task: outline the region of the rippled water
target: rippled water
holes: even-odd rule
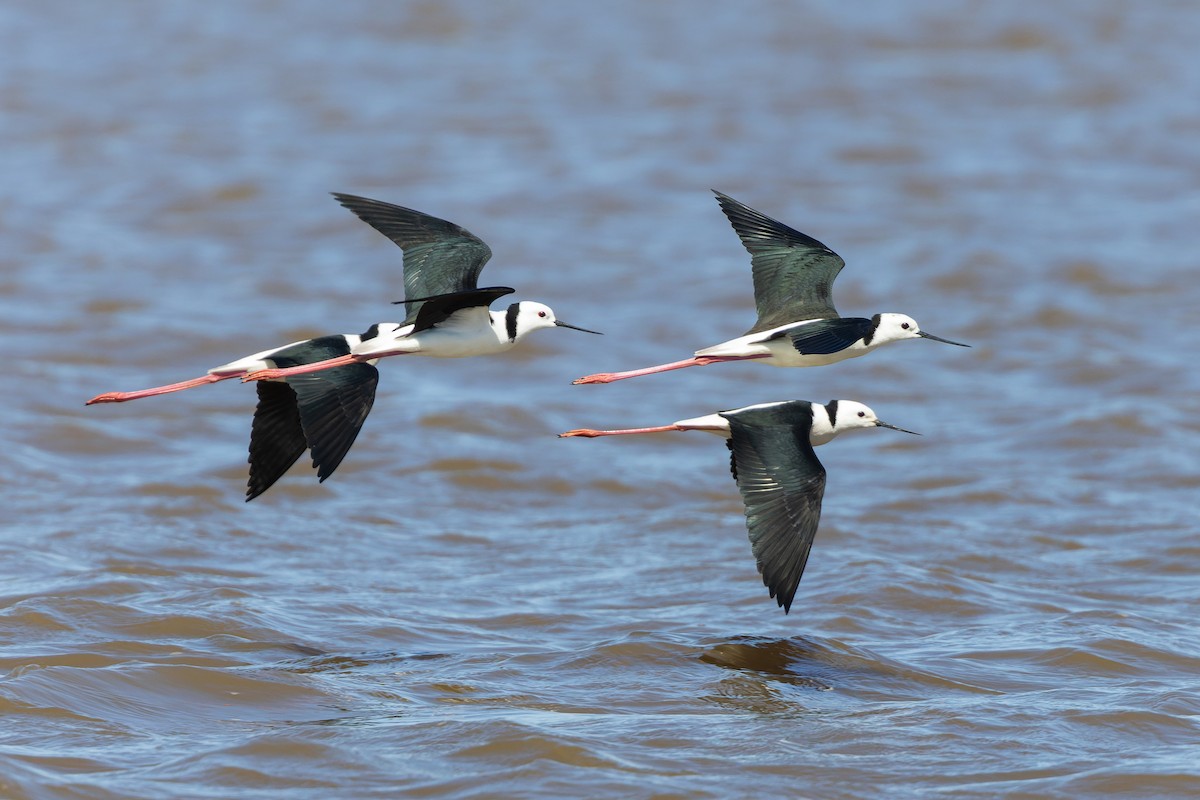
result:
[[[929,0],[902,4],[484,3],[7,4],[0,12],[0,169],[0,326],[6,345],[0,670],[0,797],[521,797],[1170,797],[1200,793],[1198,421],[1196,233],[1200,154],[1200,9],[1189,3],[1064,2],[1017,7]],[[551,330],[502,359],[382,361],[379,399],[358,443],[333,479],[320,486],[303,464],[254,504],[242,503],[253,391],[234,382],[120,406],[82,406],[91,394],[176,381],[264,347],[395,318],[400,253],[329,199],[332,189],[382,198],[453,219],[486,239],[496,254],[485,276],[606,337]],[[595,441],[554,439],[566,428],[652,425],[757,401],[856,398],[922,438],[872,431],[820,449],[830,475],[821,530],[791,615],[783,616],[760,586],[721,442],[696,433]],[[839,366],[805,371],[727,364],[603,386],[569,386],[574,376],[669,361],[742,332],[753,318],[747,258],[707,190],[716,187],[821,239],[847,259],[836,294],[843,314],[901,310],[971,351],[915,341]]]

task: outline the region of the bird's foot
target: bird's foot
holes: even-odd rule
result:
[[[89,405],[101,403],[108,403],[123,402],[126,398],[124,392],[107,392],[96,396],[86,401],[85,405]]]
[[[617,373],[598,373],[579,378],[572,381],[572,385],[597,384],[608,383],[623,379],[621,375]]]
[[[272,380],[281,378],[286,376],[287,370],[282,368],[272,368],[270,369],[259,370],[246,373],[241,379],[242,383],[266,380]]]

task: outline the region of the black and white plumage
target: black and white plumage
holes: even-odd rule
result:
[[[742,336],[695,352],[692,358],[647,368],[615,373],[599,373],[576,379],[575,384],[606,383],[666,371],[727,361],[752,360],[778,367],[807,367],[827,365],[866,354],[887,343],[919,337],[960,346],[969,346],[925,333],[910,316],[894,313],[879,313],[870,318],[846,318],[839,315],[832,302],[832,284],[844,265],[843,259],[819,241],[777,221],[717,191],[717,201],[750,255],[757,315],[756,323]]]
[[[818,528],[827,473],[813,450],[845,431],[879,427],[914,433],[881,421],[869,407],[855,401],[835,400],[823,405],[800,400],[753,405],[655,427],[612,430],[578,429],[559,434],[563,437],[594,437],[697,429],[726,437],[731,456],[731,471],[742,496],[751,548],[765,586],[785,612],[789,612]]]
[[[407,354],[451,358],[500,353],[513,347],[532,330],[562,326],[594,333],[559,321],[548,306],[529,301],[510,304],[505,311],[490,312],[490,303],[514,291],[507,287],[477,287],[479,275],[492,253],[487,244],[456,224],[417,211],[354,195],[334,194],[340,203],[402,247],[406,314],[402,323],[374,323],[364,333],[323,336],[270,349],[212,368],[196,379],[130,392],[108,392],[89,399],[86,404],[117,403],[179,391],[234,378],[259,381],[258,402],[251,433],[248,501],[273,485],[308,448],[321,481],[333,473],[348,452],[372,407],[378,380],[377,359],[388,355]]]
[[[252,500],[272,486],[308,448],[322,482],[334,472],[355,440],[373,404],[379,373],[373,363],[352,363],[322,372],[258,383],[258,403],[252,425],[249,453],[250,473],[246,501]],[[244,376],[247,372],[266,368],[299,366],[349,354],[352,347],[377,335],[377,324],[362,334],[339,334],[304,340],[254,354],[211,369],[205,376],[185,382],[131,392],[112,392],[92,398],[87,404],[122,402],[179,391],[201,385]]]
[[[489,310],[491,302],[516,290],[506,287],[477,288],[478,277],[493,253],[486,243],[457,224],[393,204],[352,195],[334,193],[340,203],[403,250],[405,293],[406,316],[403,323],[380,325],[377,335],[352,347],[346,355],[304,365],[260,369],[243,376],[246,381],[274,379],[314,372],[351,363],[373,362],[382,357],[407,354],[449,358],[496,354],[514,347],[526,334],[542,328],[561,327],[592,333],[598,333],[559,321],[550,307],[533,301],[514,302],[504,312]]]

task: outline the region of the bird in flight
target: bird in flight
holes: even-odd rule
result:
[[[547,305],[531,301],[515,302],[502,311],[490,311],[491,302],[515,291],[508,287],[478,288],[478,276],[492,254],[487,244],[458,225],[420,212],[364,197],[335,193],[336,200],[402,248],[406,315],[401,323],[376,323],[362,333],[323,336],[265,350],[213,368],[198,378],[136,391],[103,393],[88,400],[86,405],[123,402],[180,391],[233,378],[256,380],[258,396],[249,449],[250,475],[246,500],[254,499],[272,485],[309,449],[321,482],[334,473],[355,440],[373,404],[378,380],[377,359],[390,355],[405,354],[452,358],[500,353],[509,350],[535,329],[562,327],[596,333],[561,322]]]
[[[866,354],[887,343],[918,337],[964,347],[970,346],[923,332],[913,318],[900,313],[880,313],[868,318],[840,317],[831,298],[832,283],[844,265],[843,259],[820,242],[757,211],[720,192],[715,192],[717,200],[750,255],[758,321],[743,336],[696,351],[692,358],[651,367],[622,372],[593,374],[576,379],[573,384],[607,383],[662,372],[729,361],[750,360],[781,367],[809,367],[827,365]]]
[[[785,613],[789,612],[818,528],[827,474],[813,449],[848,431],[881,427],[916,435],[915,433],[881,421],[870,407],[854,401],[834,400],[824,405],[798,400],[753,405],[654,427],[610,430],[578,429],[566,432],[559,437],[594,437],[694,430],[710,432],[724,437],[731,454],[731,471],[743,501],[750,543],[764,584]]]

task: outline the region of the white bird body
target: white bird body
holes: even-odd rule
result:
[[[861,357],[886,344],[907,339],[927,338],[913,318],[903,314],[889,312],[878,314],[871,318],[838,320],[839,328],[853,333],[839,333],[847,343],[841,349],[831,353],[803,353],[795,342],[811,338],[805,334],[818,329],[827,336],[830,322],[824,319],[811,319],[783,325],[764,331],[752,333],[696,351],[695,358],[760,359],[760,363],[780,367],[811,367],[828,365],[852,358]]]
[[[871,408],[859,402],[846,400],[834,400],[827,404],[810,403],[812,416],[809,428],[809,442],[814,447],[824,445],[840,435],[849,431],[883,427],[902,430],[879,420]],[[611,430],[577,429],[560,434],[560,438],[580,437],[593,438],[600,436],[695,430],[710,433],[728,439],[732,436],[727,414],[737,413],[790,405],[797,401],[781,401],[753,405],[729,411],[720,412],[677,421],[669,425],[645,428]]]
[[[696,358],[741,359],[758,359],[761,363],[778,367],[812,367],[829,365],[844,360],[865,355],[883,343],[876,341],[866,344],[861,338],[843,350],[828,354],[802,354],[792,343],[786,333],[820,320],[806,320],[801,322],[777,327],[768,331],[750,334],[699,350],[694,353]]]
[[[815,447],[830,443],[839,435],[848,431],[862,431],[867,428],[891,428],[895,431],[913,433],[880,420],[868,405],[854,401],[830,401],[826,404],[810,403],[812,418],[809,428],[809,444]],[[731,438],[729,415],[795,404],[800,401],[782,401],[777,403],[760,403],[742,408],[694,417],[651,428],[624,428],[617,431],[597,431],[593,428],[577,428],[573,431],[558,434],[559,438],[582,437],[590,439],[638,433],[663,433],[667,431],[701,431],[718,435],[723,439]]]
[[[512,348],[532,331],[559,325],[552,310],[543,304],[530,301],[514,303],[505,311],[492,311],[484,306],[475,306],[454,312],[434,327],[414,332],[416,325],[388,324],[388,331],[381,325],[377,335],[352,346],[351,353],[354,357],[371,356],[383,357],[393,355],[419,353],[424,356],[440,358],[456,358],[503,353]]]

